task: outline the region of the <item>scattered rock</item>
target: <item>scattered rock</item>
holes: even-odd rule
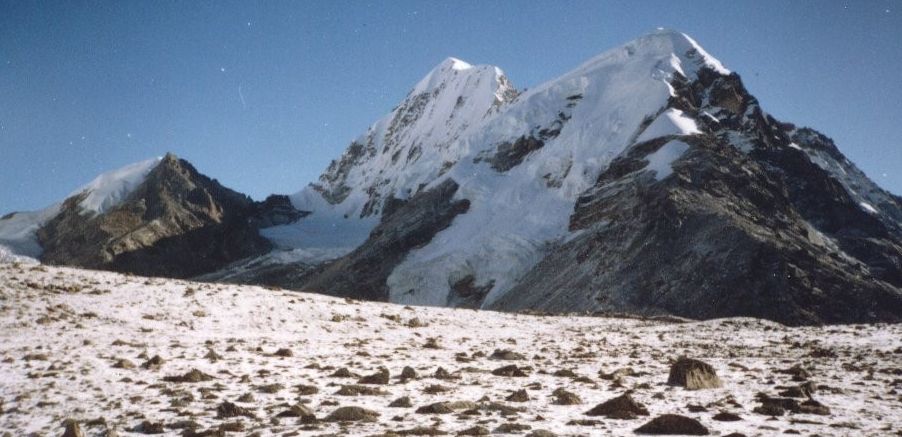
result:
[[[341,396],[374,396],[387,395],[389,393],[379,388],[360,385],[344,385],[334,394]]]
[[[390,374],[387,368],[381,367],[376,373],[369,375],[364,376],[358,380],[358,384],[363,384],[384,385],[389,383],[390,379]]]
[[[512,402],[525,402],[529,401],[529,397],[526,390],[521,389],[514,392],[505,399],[506,400]]]
[[[242,407],[230,402],[226,401],[217,406],[217,418],[229,418],[242,416],[244,417],[255,418],[254,414],[251,410],[247,408]]]
[[[413,407],[412,401],[409,396],[405,396],[392,401],[387,407],[394,408],[409,408]]]
[[[650,414],[645,407],[634,400],[628,392],[622,395],[611,399],[603,403],[599,404],[584,414],[591,416],[603,416],[614,419],[634,419],[641,415],[646,416]]]
[[[64,422],[65,429],[62,437],[85,437],[85,435],[81,429],[79,425],[75,420],[69,419]]]
[[[709,435],[708,429],[695,419],[680,415],[672,414],[664,414],[653,419],[635,430],[636,434],[661,435]]]
[[[532,428],[530,425],[514,423],[509,422],[500,425],[492,432],[500,434],[507,434],[518,433],[529,430]]]
[[[730,422],[735,421],[739,421],[743,420],[741,416],[728,412],[720,412],[712,417],[713,420],[718,421]]]
[[[136,433],[145,434],[164,434],[165,430],[163,424],[158,422],[142,421],[141,423],[134,427],[131,431]]]
[[[276,417],[290,417],[311,418],[316,418],[316,415],[313,414],[313,410],[303,405],[299,404],[294,404],[286,410],[276,415]]]
[[[274,354],[274,356],[287,358],[288,357],[292,357],[293,353],[291,349],[287,348],[279,348]]]
[[[701,361],[684,357],[680,357],[671,367],[670,373],[667,383],[670,385],[682,386],[690,390],[719,388],[723,385],[721,381],[718,377],[713,367]]]
[[[166,376],[163,379],[164,381],[177,383],[193,383],[204,382],[209,381],[214,379],[214,377],[210,375],[204,373],[196,369],[192,369],[192,370],[182,375],[178,375]]]
[[[160,368],[164,364],[164,360],[158,355],[154,355],[153,357],[142,363],[141,368],[148,370],[156,370]]]
[[[328,422],[353,422],[357,421],[368,422],[377,422],[379,415],[377,412],[360,407],[354,406],[347,406],[345,407],[340,407],[328,415],[324,420]]]
[[[418,377],[417,372],[413,368],[409,366],[405,366],[402,370],[401,374],[400,375],[400,379],[405,381],[408,380],[412,380],[417,378]]]
[[[492,374],[496,376],[513,377],[527,377],[528,373],[523,369],[515,365],[508,365],[496,369],[492,371]]]
[[[120,359],[119,359],[114,363],[112,367],[114,368],[125,369],[132,369],[136,367],[134,363],[129,360],[122,358]]]
[[[489,357],[489,359],[496,360],[507,360],[511,361],[518,360],[524,360],[527,358],[522,354],[505,349],[496,349]]]
[[[582,399],[574,393],[568,391],[561,388],[557,388],[552,394],[553,398],[553,404],[558,405],[579,405],[583,403]]]
[[[481,426],[477,425],[472,427],[468,428],[457,433],[458,436],[478,436],[491,435],[488,429]]]

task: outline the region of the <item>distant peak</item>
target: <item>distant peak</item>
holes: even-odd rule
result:
[[[466,70],[474,67],[473,65],[454,57],[448,57],[440,63],[437,67],[437,69]]]
[[[433,68],[413,89],[414,94],[431,91],[445,83],[456,78],[464,78],[473,75],[485,74],[490,71],[492,75],[499,76],[504,74],[497,67],[484,65],[474,65],[454,57],[448,57]]]

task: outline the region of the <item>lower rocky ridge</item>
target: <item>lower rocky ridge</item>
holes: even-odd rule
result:
[[[880,223],[869,217],[839,191],[824,200],[833,210],[830,217],[849,217],[831,235],[810,225],[814,211],[798,204],[814,197],[794,196],[785,189],[786,182],[770,163],[763,164],[713,136],[691,136],[678,139],[691,146],[673,165],[673,175],[658,181],[654,172],[644,171],[646,157],[674,138],[664,138],[637,145],[599,177],[597,185],[580,199],[571,218],[571,228],[578,236],[554,250],[490,308],[510,311],[533,309],[555,312],[584,311],[626,311],[644,314],[670,314],[694,318],[752,316],[792,324],[891,321],[902,321],[902,277],[891,256],[902,252],[900,241],[889,231],[879,232]],[[861,235],[885,235],[881,241],[872,237],[858,244],[889,248],[868,253],[887,268],[877,269],[842,250],[843,242]],[[811,173],[822,172],[809,163]]]
[[[257,232],[258,227],[288,223],[300,218],[306,213],[293,209],[286,196],[272,196],[262,203],[256,203],[246,196],[224,187],[216,181],[201,174],[189,163],[169,154],[147,176],[145,180],[119,205],[99,215],[86,214],[77,206],[84,193],[65,200],[59,214],[39,229],[37,235],[43,250],[41,262],[148,275],[172,277],[188,277],[215,270],[233,261],[266,253],[272,245]]]

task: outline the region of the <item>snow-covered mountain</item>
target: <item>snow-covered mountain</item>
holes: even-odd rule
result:
[[[596,56],[570,72],[527,91],[518,92],[497,66],[474,66],[450,57],[431,70],[397,107],[358,137],[318,180],[294,195],[255,202],[214,183],[177,159],[165,159],[148,173],[143,164],[98,179],[76,197],[37,213],[17,214],[0,221],[0,246],[50,262],[172,276],[203,274],[203,280],[259,283],[350,297],[422,305],[561,312],[604,312],[667,313],[690,317],[752,316],[792,323],[902,320],[902,199],[880,188],[853,165],[825,135],[773,119],[730,71],[689,36],[672,30],[659,30]],[[147,215],[148,199],[168,206],[159,215]],[[166,177],[150,176],[167,167]],[[121,262],[109,262],[127,252]]]
[[[785,232],[772,226],[788,226],[811,246],[800,249],[815,256],[842,259],[830,272],[858,266],[868,272],[866,279],[852,281],[902,309],[901,201],[869,180],[823,135],[773,120],[743,88],[741,80],[686,34],[662,29],[597,56],[564,75],[518,95],[497,67],[475,67],[451,58],[433,69],[393,112],[372,126],[313,184],[290,198],[297,208],[313,212],[295,224],[264,231],[280,247],[298,252],[297,269],[306,269],[318,262],[304,248],[340,247],[345,256],[286,281],[282,285],[409,304],[592,311],[621,310],[680,313],[691,316],[758,311],[723,294],[705,310],[666,303],[661,297],[637,298],[635,289],[618,282],[637,278],[596,280],[604,275],[584,265],[541,270],[544,280],[564,274],[581,282],[541,282],[532,276],[565,246],[584,239],[596,229],[631,217],[578,214],[604,181],[622,185],[639,177],[643,189],[659,192],[664,200],[682,188],[704,197],[719,195],[692,186],[692,168],[678,171],[699,149],[723,158],[744,178],[762,177],[770,182],[756,193],[744,192],[740,182],[729,190],[734,201],[746,202],[748,196],[771,196],[785,223],[738,225],[721,209],[704,212],[718,217],[719,226],[737,226],[774,246],[772,275],[799,266],[785,260]],[[603,268],[624,273],[641,264],[655,265],[656,258],[620,260],[627,246],[605,251],[589,244],[611,263]],[[810,314],[755,314],[793,321],[875,318],[873,309],[858,309],[854,316],[826,316],[817,308]],[[635,230],[633,245],[663,244],[679,231],[654,235]],[[636,191],[619,192],[602,202],[640,207]],[[760,291],[774,287],[808,290],[817,289],[824,276],[804,285],[762,284]],[[692,285],[721,290],[730,286],[729,279],[708,278]],[[689,233],[683,244],[703,247],[713,235]],[[828,193],[820,204],[832,209],[818,211],[810,201],[819,187]],[[860,216],[877,220],[873,227],[860,226]],[[680,296],[680,286],[666,287],[668,296]],[[811,185],[824,179],[834,184],[824,188]],[[688,274],[696,264],[670,272]],[[639,288],[663,288],[640,280]],[[870,242],[882,238],[878,251]],[[687,248],[670,247],[675,254]],[[661,219],[656,210],[649,220]],[[807,267],[817,270],[823,261]]]

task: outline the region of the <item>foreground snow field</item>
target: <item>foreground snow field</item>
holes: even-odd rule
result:
[[[635,429],[661,414],[678,414],[698,420],[711,434],[894,435],[902,434],[902,328],[898,325],[863,325],[793,328],[755,319],[728,319],[686,323],[632,319],[585,317],[546,317],[439,308],[417,308],[343,300],[323,296],[254,287],[198,283],[26,264],[0,264],[0,430],[8,435],[62,435],[65,419],[75,419],[87,436],[157,432],[172,435],[226,435],[290,435],[457,434],[461,431],[524,434],[546,429],[558,435],[632,435]],[[724,386],[695,391],[667,385],[671,362],[682,355],[712,364]],[[780,403],[793,410],[787,394],[800,386],[825,407],[812,414],[787,412],[775,418],[762,413],[760,396],[784,397]],[[630,390],[633,398],[650,413],[626,420],[586,415],[591,408]],[[348,406],[364,407],[363,421],[333,422],[335,411]],[[418,375],[399,379],[406,365]],[[811,403],[797,393],[796,404]]]

